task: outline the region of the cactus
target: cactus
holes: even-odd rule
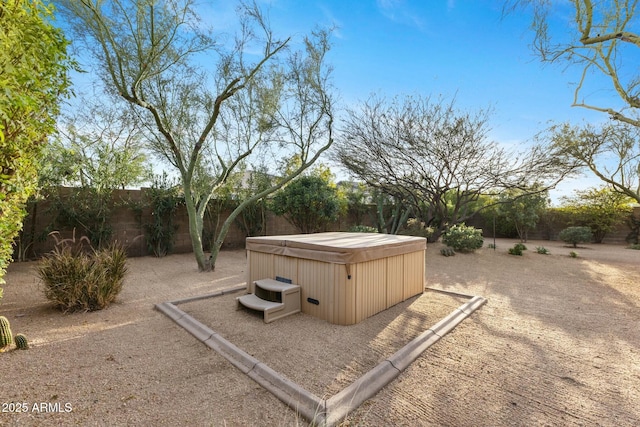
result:
[[[29,348],[28,342],[26,336],[20,333],[15,335],[14,339],[17,350],[18,349],[24,350]]]
[[[13,343],[13,338],[12,333],[10,328],[10,324],[7,318],[3,316],[0,316],[0,351],[9,346]]]

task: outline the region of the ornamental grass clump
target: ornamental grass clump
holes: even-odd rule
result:
[[[482,230],[462,224],[452,226],[443,236],[442,240],[444,244],[452,248],[457,252],[472,252],[482,247],[483,243]]]
[[[63,241],[58,243],[54,251],[43,258],[37,268],[38,274],[44,283],[44,294],[56,307],[66,312],[99,310],[105,308],[111,304],[122,289],[124,277],[127,272],[126,263],[126,252],[119,244],[114,243],[103,249],[96,250],[89,246],[89,251],[81,246],[75,245],[75,241]]]

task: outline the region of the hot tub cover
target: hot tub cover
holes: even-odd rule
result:
[[[246,238],[246,250],[293,257],[347,265],[419,251],[426,249],[426,239],[421,237],[372,233],[328,232],[324,233],[251,237]]]

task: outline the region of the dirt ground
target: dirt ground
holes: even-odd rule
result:
[[[497,250],[483,248],[475,253],[444,257],[439,254],[440,244],[428,245],[426,286],[488,298],[485,305],[423,354],[395,380],[344,420],[343,426],[505,426],[567,425],[640,426],[640,252],[615,245],[586,245],[575,250],[558,242],[530,241],[522,258],[506,254],[515,241],[497,240]],[[152,307],[156,304],[236,286],[245,282],[246,259],[244,251],[221,252],[215,273],[198,273],[191,254],[130,259],[127,280],[116,304],[100,312],[64,314],[52,309],[44,297],[32,263],[11,264],[0,304],[0,314],[8,317],[14,334],[23,333],[31,340],[30,350],[0,353],[0,426],[91,425],[298,426],[307,423],[279,400]],[[428,291],[354,326],[336,326],[300,313],[267,325],[250,312],[235,310],[234,295],[183,304],[179,306],[229,340],[318,396],[330,397],[465,301],[459,298]],[[536,254],[535,246],[546,246],[551,255]],[[578,259],[567,256],[573,250],[579,254]]]

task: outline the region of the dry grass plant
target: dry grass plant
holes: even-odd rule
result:
[[[51,234],[56,240],[56,246],[54,250],[43,258],[37,268],[37,272],[44,284],[44,291],[45,297],[64,312],[87,311],[99,310],[105,308],[113,302],[122,289],[124,278],[127,272],[126,261],[126,252],[122,246],[115,242],[104,248],[96,250],[92,247],[88,238],[84,236],[76,241],[75,230],[72,239],[59,239],[57,231]]]

